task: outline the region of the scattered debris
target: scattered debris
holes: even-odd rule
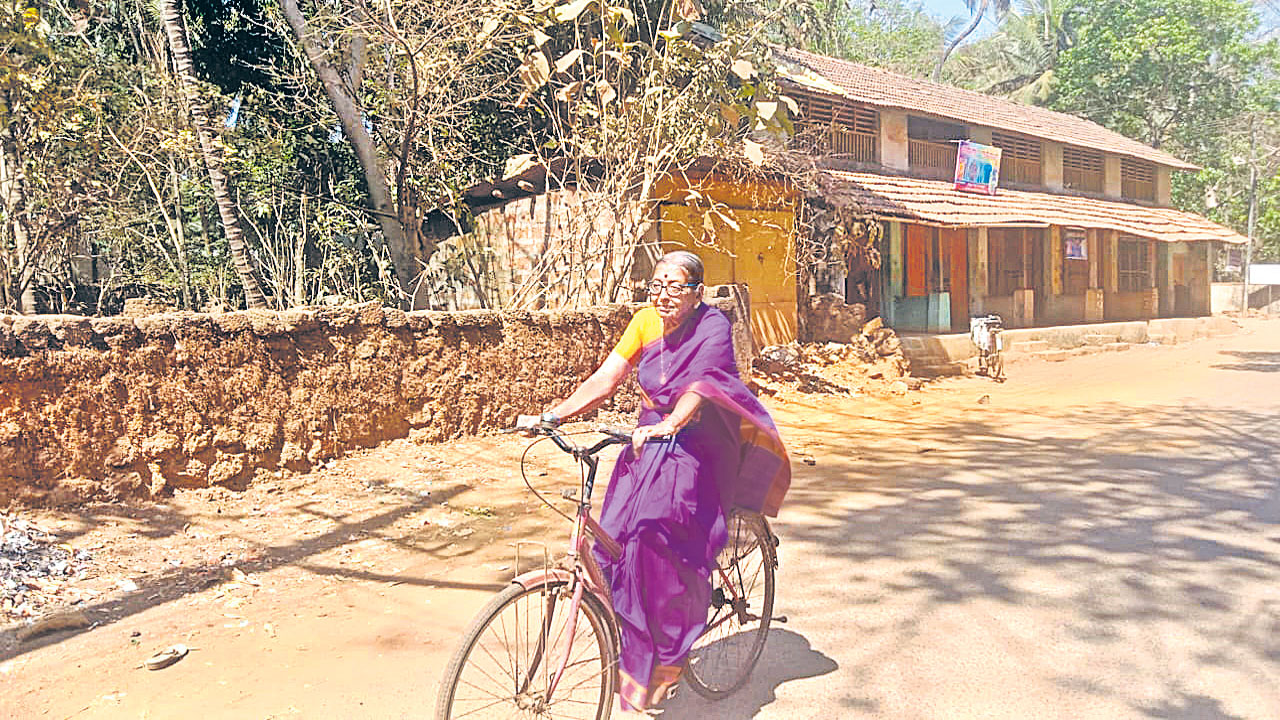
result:
[[[84,575],[92,558],[89,553],[58,542],[54,534],[28,521],[13,515],[0,516],[0,621],[37,617],[47,608],[60,603],[59,598],[68,583]]]
[[[816,459],[810,455],[806,455],[801,458],[803,463],[806,465],[812,466],[816,465]]]
[[[230,573],[230,582],[257,587],[261,585],[261,581],[255,577],[248,575],[238,568],[233,568]]]
[[[897,392],[892,386],[900,381],[903,392],[912,386],[907,380],[909,364],[902,352],[899,341],[891,329],[878,328],[870,335],[856,334],[846,343],[797,343],[765,347],[755,361],[753,379],[758,389],[767,394],[774,394],[785,387],[807,393],[840,394]]]
[[[145,667],[150,670],[159,670],[171,666],[180,660],[188,654],[189,648],[181,644],[176,644],[147,658],[144,662]]]
[[[977,401],[978,404],[988,404],[990,401],[990,395],[982,395]]]

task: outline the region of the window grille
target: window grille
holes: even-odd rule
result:
[[[1104,161],[1104,154],[1100,151],[1071,146],[1065,146],[1063,152],[1063,179],[1065,188],[1089,192],[1102,193],[1105,188]]]
[[[1034,185],[1042,185],[1042,143],[1036,139],[1012,133],[994,131],[992,135],[992,144],[1002,149],[1000,179],[1004,181]]]
[[[1118,292],[1142,292],[1153,286],[1151,241],[1137,238],[1121,238],[1118,244]]]
[[[1151,163],[1129,158],[1121,158],[1121,174],[1122,196],[1131,199],[1154,201],[1155,197],[1155,166]]]
[[[817,136],[818,151],[862,162],[879,162],[879,113],[871,108],[847,102],[839,97],[805,93],[793,96],[799,105],[800,116],[795,123],[798,131],[810,133]]]

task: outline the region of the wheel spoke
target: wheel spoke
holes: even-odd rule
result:
[[[514,585],[493,599],[476,621],[457,653],[441,689],[437,712],[440,717],[598,718],[600,707],[612,702],[615,678],[612,669],[616,661],[606,611],[593,596],[585,596],[574,614],[562,611],[568,606],[561,582],[527,590]],[[553,697],[549,689],[558,672],[560,676]]]
[[[696,642],[689,663],[689,682],[696,691],[713,699],[721,698],[745,682],[763,647],[771,612],[773,587],[772,566],[769,562],[770,547],[766,545],[767,534],[761,521],[735,513],[730,517],[727,542],[719,557],[717,570],[713,575],[719,593],[725,596],[725,608],[711,606],[704,635]]]

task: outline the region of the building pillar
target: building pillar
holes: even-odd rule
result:
[[[889,109],[879,110],[880,128],[881,163],[886,167],[907,172],[910,168],[908,145],[908,119],[905,111]]]
[[[1173,317],[1175,306],[1173,272],[1173,244],[1159,241],[1156,245],[1155,280],[1155,286],[1158,292],[1158,297],[1156,311],[1159,317]]]
[[[1107,293],[1114,293],[1118,291],[1118,232],[1114,230],[1106,230],[1104,235],[1105,253],[1105,263],[1103,268],[1105,280],[1104,288]]]
[[[1108,154],[1104,156],[1104,193],[1107,197],[1118,198],[1122,197],[1121,160],[1119,156]]]
[[[900,222],[889,222],[887,237],[887,272],[883,272],[884,288],[881,305],[881,314],[890,326],[894,325],[896,306],[904,294],[904,225]]]
[[[1161,206],[1171,206],[1171,170],[1169,167],[1157,165],[1155,169],[1154,181],[1155,183],[1155,202]]]
[[[1096,229],[1089,229],[1086,231],[1088,274],[1089,272],[1088,288],[1102,288],[1100,271],[1102,250],[1100,239],[1102,232]]]
[[[1062,230],[1060,226],[1054,225],[1049,228],[1047,249],[1045,266],[1049,275],[1046,284],[1047,294],[1055,297],[1063,294],[1063,253]]]
[[[1190,296],[1190,311],[1193,316],[1206,316],[1212,314],[1212,276],[1214,243],[1210,242],[1190,243],[1188,261],[1187,276],[1186,280],[1189,286]]]
[[[970,312],[974,315],[985,315],[984,301],[988,293],[988,231],[986,227],[972,228],[967,231],[968,249],[968,287]]]
[[[1086,237],[1089,273],[1088,287],[1085,292],[1084,309],[1084,321],[1089,322],[1101,322],[1105,316],[1104,309],[1105,295],[1102,285],[1102,231],[1094,229],[1088,229]]]
[[[1042,146],[1042,172],[1043,182],[1046,188],[1051,191],[1060,191],[1064,190],[1063,165],[1063,145],[1055,142],[1043,141]]]

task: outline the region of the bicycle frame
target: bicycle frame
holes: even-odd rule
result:
[[[570,591],[569,624],[567,631],[567,642],[571,647],[577,628],[578,612],[584,590],[597,597],[608,610],[607,614],[616,658],[618,629],[609,591],[601,570],[592,553],[591,542],[593,538],[614,558],[621,558],[622,546],[608,534],[590,514],[591,502],[598,466],[595,453],[609,445],[623,442],[620,438],[612,435],[589,448],[582,448],[569,444],[557,433],[547,434],[560,449],[574,456],[586,469],[581,486],[568,553],[564,563],[567,567],[547,568],[522,573],[512,581],[527,590],[556,582],[563,582]],[[552,697],[567,667],[570,655],[565,652],[548,687],[546,701]],[[543,632],[521,691],[525,690],[532,681],[535,669],[544,649],[541,645],[546,636]],[[546,621],[548,625],[554,612],[554,600],[550,600]]]
[[[614,673],[618,650],[619,630],[612,604],[611,593],[593,553],[592,540],[611,556],[620,559],[624,548],[591,516],[591,501],[598,468],[597,452],[607,446],[630,441],[620,434],[608,433],[609,437],[588,448],[582,448],[565,441],[561,435],[552,431],[547,434],[560,449],[576,458],[585,467],[567,556],[560,567],[538,569],[520,574],[512,581],[528,591],[553,583],[563,583],[569,594],[569,624],[566,630],[568,647],[572,645],[577,629],[578,612],[585,591],[594,596],[606,607],[615,661]],[[715,570],[731,597],[724,599],[732,611],[704,629],[706,633],[735,617],[743,624],[760,619],[747,613],[745,600],[722,566],[718,565]],[[536,669],[545,650],[543,644],[549,632],[542,632],[520,691],[525,692],[534,679]],[[544,702],[553,697],[568,665],[570,655],[567,651],[555,669]],[[545,626],[549,630],[556,600],[549,597]],[[766,561],[778,564],[770,548],[766,553]],[[776,539],[765,520],[764,528],[768,537]],[[739,558],[733,558],[735,567]]]

